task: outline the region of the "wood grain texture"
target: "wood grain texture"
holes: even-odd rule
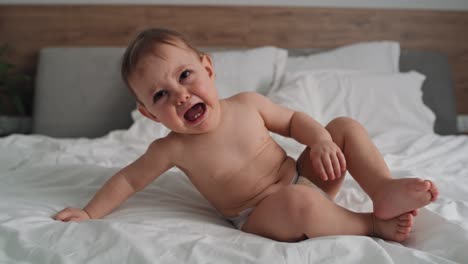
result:
[[[422,49],[441,52],[447,55],[454,73],[458,113],[468,114],[468,11],[401,10],[296,7],[186,6],[127,5],[1,5],[0,10],[0,43],[8,43],[14,47],[14,51],[11,55],[12,59],[21,66],[22,71],[34,72],[39,49],[46,46],[126,46],[132,37],[144,28],[151,27],[168,27],[181,32],[197,46],[246,47],[269,45],[291,48],[315,47],[320,48],[331,48],[360,41],[383,40],[394,40],[400,42],[402,48]]]

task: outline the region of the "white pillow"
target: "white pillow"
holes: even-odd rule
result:
[[[320,107],[318,105],[318,97],[313,94],[313,90],[308,88],[315,84],[315,81],[310,78],[304,78],[307,76],[303,74],[287,74],[280,87],[276,91],[272,91],[266,96],[273,102],[294,110],[304,112],[308,114],[313,118],[317,120],[321,119]],[[291,138],[284,137],[274,133],[269,133],[272,137],[287,153],[292,158],[297,159],[302,152],[305,146]]]
[[[286,72],[291,72],[315,70],[336,69],[358,70],[365,71],[395,73],[399,72],[399,65],[400,47],[398,42],[386,41],[381,41],[377,42],[368,42],[358,43],[341,47],[333,50],[305,56],[289,57],[286,64]]]
[[[265,94],[279,85],[283,75],[287,57],[287,51],[276,47],[261,47],[252,49],[209,52],[215,69],[216,83],[220,99],[228,97],[243,91],[254,91]],[[145,142],[149,143],[156,139],[166,135],[171,131],[159,123],[157,123],[141,115],[137,110],[133,110],[131,114],[134,121],[133,125],[129,129],[128,134]]]
[[[151,120],[145,117],[137,110],[133,110],[131,114],[134,122],[131,126],[126,132],[128,136],[134,139],[142,142],[142,144],[148,145],[155,140],[162,137],[166,136],[170,131],[170,130],[160,123]]]
[[[272,91],[266,96],[271,100],[276,103],[294,110],[305,112],[314,118],[321,119],[321,111],[319,105],[319,98],[314,94],[312,89],[308,89],[313,85],[316,85],[316,81],[312,78],[307,78],[307,73],[292,74],[288,73],[284,76],[282,84],[276,91]]]
[[[274,47],[261,47],[252,49],[214,52],[209,53],[212,59],[214,65],[216,77],[216,83],[220,99],[228,97],[243,91],[254,91],[266,95],[271,89],[275,89],[279,85],[284,72],[285,67],[288,54],[287,50]]]
[[[300,107],[324,126],[336,117],[343,116],[349,116],[362,123],[372,137],[390,130],[400,129],[423,133],[433,133],[435,116],[429,108],[423,104],[421,87],[425,77],[417,72],[399,73],[380,73],[360,72],[356,73],[334,71],[336,72],[305,72],[286,74],[283,86],[277,91],[270,94],[271,99],[279,96],[278,94],[284,98],[286,93],[290,93],[290,99],[284,99],[287,105],[296,98],[308,98],[308,103],[305,99],[297,100],[296,108]],[[298,87],[299,83],[304,87]]]

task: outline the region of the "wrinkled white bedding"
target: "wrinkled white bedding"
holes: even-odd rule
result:
[[[77,223],[65,223],[54,221],[51,217],[59,210],[67,206],[83,207],[109,176],[136,158],[145,150],[145,144],[132,136],[129,131],[115,131],[100,139],[56,139],[40,136],[25,136],[15,135],[0,139],[0,263],[359,263],[468,263],[468,136],[449,136],[443,137],[432,134],[425,135],[399,130],[379,135],[373,138],[391,169],[395,177],[410,176],[426,177],[437,183],[441,193],[439,200],[421,210],[409,240],[402,244],[384,241],[380,239],[356,236],[334,236],[311,239],[298,243],[280,243],[236,230],[209,205],[179,170],[171,169],[144,190],[132,197],[114,212],[103,219]],[[368,211],[371,207],[370,200],[348,174],[343,189],[336,198],[338,203],[356,211]],[[296,145],[279,138],[280,142],[293,157],[301,151]]]

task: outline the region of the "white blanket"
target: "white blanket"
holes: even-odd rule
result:
[[[56,212],[67,206],[82,207],[112,174],[141,155],[147,146],[125,131],[117,131],[98,139],[55,139],[39,136],[26,136],[14,135],[0,140],[0,263],[257,263],[468,263],[468,136],[453,136],[443,137],[431,134],[424,135],[398,132],[382,134],[374,139],[395,177],[412,176],[423,177],[434,181],[440,189],[440,199],[421,210],[409,239],[401,244],[363,236],[333,236],[310,239],[297,243],[282,243],[236,230],[212,208],[194,188],[185,175],[172,168],[144,190],[138,193],[105,218],[78,223],[66,223],[55,221],[51,218]],[[370,211],[371,201],[348,174],[344,185],[337,198],[339,204],[356,211]],[[279,138],[280,142],[293,157],[300,151],[293,143]]]

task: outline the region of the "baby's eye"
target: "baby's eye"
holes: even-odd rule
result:
[[[153,103],[155,103],[164,96],[167,95],[168,92],[165,90],[161,90],[157,92],[156,92],[153,97]]]
[[[179,81],[182,81],[189,77],[191,73],[191,71],[187,70],[186,70],[182,72],[179,78]]]

